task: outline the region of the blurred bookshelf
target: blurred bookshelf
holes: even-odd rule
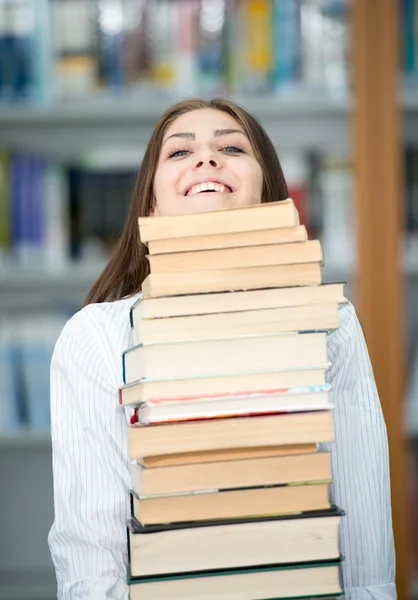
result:
[[[187,97],[178,95],[165,101],[142,97],[98,98],[41,108],[0,109],[0,135],[3,145],[11,145],[27,152],[34,152],[57,160],[68,161],[78,157],[87,149],[110,144],[144,147],[150,137],[156,120],[173,101]],[[264,95],[253,98],[232,96],[258,118],[273,139],[280,142],[280,147],[286,150],[299,150],[310,146],[347,153],[347,122],[349,103],[347,99],[335,99],[325,96],[315,98],[305,93],[295,94],[287,97]]]

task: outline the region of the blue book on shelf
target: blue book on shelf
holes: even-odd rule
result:
[[[106,3],[99,3],[98,30],[99,66],[99,75],[104,84],[112,91],[118,91],[122,89],[125,83],[124,68],[124,42],[123,19],[123,9],[118,0],[111,0]]]
[[[27,156],[15,155],[12,160],[11,196],[12,200],[12,243],[13,251],[18,260],[25,262],[30,252],[31,242],[32,230],[30,203],[31,186],[32,182],[31,167],[30,161]]]
[[[27,341],[20,347],[20,354],[22,362],[22,371],[26,387],[26,410],[28,425],[34,429],[48,429],[50,425],[50,363],[52,355],[51,349],[40,339],[39,340]]]
[[[416,0],[403,0],[402,9],[403,12],[402,16],[403,34],[402,38],[403,42],[403,67],[406,75],[412,75],[415,71],[415,48],[416,44],[415,33],[415,26]]]
[[[10,72],[13,83],[13,101],[25,101],[31,98],[32,78],[32,60],[31,56],[35,6],[31,0],[25,0],[18,2],[15,0],[9,4],[8,15],[10,26],[10,36],[8,39],[10,65],[9,63]]]
[[[25,392],[25,411],[27,423],[32,429],[47,429],[50,424],[50,363],[52,355],[52,348],[47,338],[45,319],[35,319],[28,317],[22,320],[20,338],[19,353]]]
[[[31,45],[31,72],[32,78],[31,99],[35,104],[45,105],[51,100],[52,94],[52,67],[54,58],[52,48],[50,13],[51,9],[49,0],[31,0],[36,5],[36,9],[33,13],[34,23],[33,30],[33,34],[30,41]]]
[[[46,176],[46,163],[42,158],[32,157],[29,161],[28,200],[28,214],[26,220],[28,224],[29,245],[34,252],[35,260],[44,258],[41,255],[45,238],[46,222],[45,224]]]
[[[299,0],[274,0],[273,8],[274,12],[274,20],[273,83],[273,87],[276,89],[293,86],[298,80],[300,71],[301,53],[301,18],[300,13],[301,9]]]
[[[7,432],[13,432],[18,430],[21,425],[21,401],[19,385],[19,374],[17,358],[17,348],[14,339],[14,333],[12,324],[4,319],[0,324],[0,430]]]
[[[21,320],[19,353],[21,364],[22,379],[24,383],[25,395],[25,415],[28,426],[35,430],[47,430],[50,426],[50,365],[56,341],[68,316],[64,314],[52,314],[39,317],[27,316]]]

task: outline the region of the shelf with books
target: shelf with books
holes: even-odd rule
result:
[[[111,98],[97,98],[80,102],[69,102],[41,108],[3,108],[0,112],[0,136],[4,147],[16,147],[26,151],[40,153],[58,160],[67,160],[77,156],[88,148],[109,144],[145,144],[150,137],[154,124],[166,107],[178,98],[163,100],[133,96],[116,100]],[[300,149],[308,146],[321,147],[339,152],[347,150],[347,119],[349,111],[349,99],[301,94],[296,95],[235,98],[262,122],[275,143],[284,149]],[[61,143],[65,137],[66,143]]]
[[[39,153],[52,158],[65,161],[83,154],[86,149],[111,144],[143,145],[148,141],[155,123],[166,107],[180,97],[139,96],[133,95],[120,98],[98,95],[82,101],[75,100],[43,106],[11,108],[3,107],[0,111],[0,134],[3,147],[17,147],[25,151]],[[351,108],[351,100],[345,96],[334,97],[324,94],[299,93],[280,95],[233,97],[260,120],[278,147],[288,150],[298,150],[308,147],[317,147],[336,152],[347,152],[349,147],[348,120]],[[410,144],[418,140],[418,88],[402,90],[399,101],[404,114],[404,141]],[[66,145],[61,144],[65,135]]]

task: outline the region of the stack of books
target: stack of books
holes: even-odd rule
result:
[[[120,404],[134,408],[128,431],[129,452],[132,463],[131,518],[128,525],[129,567],[128,579],[131,600],[235,599],[250,600],[339,595],[339,530],[342,511],[329,503],[329,487],[332,477],[329,452],[318,452],[317,443],[334,441],[333,409],[329,399],[331,386],[326,383],[327,358],[326,339],[329,332],[337,328],[339,304],[345,302],[343,284],[321,284],[322,249],[318,240],[309,240],[293,202],[289,199],[281,202],[170,217],[139,218],[141,240],[148,245],[150,272],[143,285],[143,295],[131,309],[133,344],[123,354],[124,385],[120,390]]]

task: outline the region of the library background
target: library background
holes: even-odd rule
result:
[[[48,599],[56,596],[55,578],[46,539],[53,519],[51,448],[49,429],[49,365],[55,342],[66,320],[81,307],[84,297],[106,263],[123,226],[136,174],[156,118],[171,101],[190,96],[226,96],[238,100],[262,122],[277,148],[290,191],[311,236],[321,239],[325,257],[323,281],[347,281],[348,298],[355,303],[365,330],[387,425],[390,445],[393,513],[396,542],[399,598],[418,598],[418,285],[418,2],[413,0],[95,0],[0,0],[0,565],[0,599]]]

